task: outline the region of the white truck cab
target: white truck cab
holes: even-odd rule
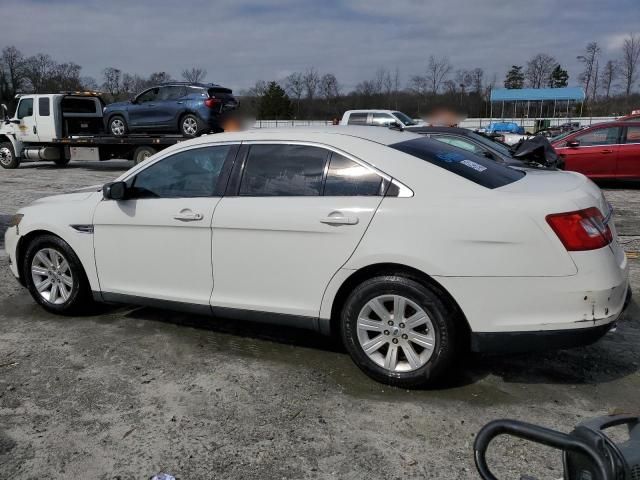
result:
[[[396,126],[402,128],[417,125],[417,122],[407,115],[402,112],[392,110],[371,109],[367,110],[350,110],[345,112],[340,122],[340,125],[354,125],[377,126],[385,126],[383,127]]]

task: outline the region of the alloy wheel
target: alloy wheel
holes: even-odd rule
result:
[[[73,275],[69,263],[62,253],[52,248],[43,248],[37,252],[33,258],[31,266],[31,274],[34,286],[41,297],[50,304],[62,304],[66,302],[71,295],[73,288]]]
[[[434,352],[436,340],[433,324],[429,316],[422,307],[406,297],[399,295],[382,295],[369,300],[359,313],[357,323],[357,334],[360,345],[364,352],[374,363],[387,370],[395,372],[406,372],[415,370],[426,364]]]
[[[124,135],[125,131],[125,126],[124,122],[120,119],[114,119],[111,123],[111,131],[113,135],[119,136]]]
[[[183,132],[187,135],[191,136],[195,136],[197,133],[198,129],[198,125],[196,119],[192,117],[186,117],[183,122]]]

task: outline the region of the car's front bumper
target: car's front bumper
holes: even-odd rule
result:
[[[16,256],[18,241],[19,239],[18,228],[14,226],[8,228],[5,233],[4,239],[5,241],[5,248],[9,256],[9,263],[10,269],[14,276],[19,279],[20,278]]]

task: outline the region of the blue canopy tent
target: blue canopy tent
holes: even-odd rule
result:
[[[585,99],[585,94],[582,88],[578,87],[565,87],[561,88],[541,88],[537,89],[533,88],[515,89],[492,89],[490,94],[491,110],[491,118],[493,118],[493,102],[502,102],[502,106],[501,117],[504,118],[504,110],[506,102],[514,102],[514,117],[516,117],[517,106],[518,102],[527,103],[526,117],[529,118],[530,102],[540,102],[540,117],[542,117],[542,108],[545,102],[553,101],[553,117],[555,117],[558,102],[562,102],[566,101],[566,117],[569,118],[569,106],[571,101],[577,102],[581,102],[580,111],[580,115],[582,115],[582,106]]]

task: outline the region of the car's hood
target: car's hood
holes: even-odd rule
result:
[[[71,193],[62,194],[51,196],[41,198],[34,201],[31,205],[37,205],[57,203],[73,203],[86,201],[88,199],[92,196],[98,193],[96,189],[83,189],[83,190]]]
[[[121,109],[131,104],[132,103],[128,101],[125,101],[121,102],[117,102],[109,104],[106,106],[105,111],[117,109]]]

